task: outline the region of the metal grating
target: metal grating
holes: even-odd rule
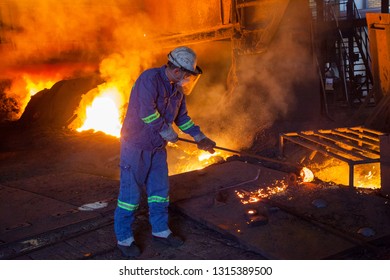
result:
[[[384,135],[384,133],[363,127],[352,127],[350,128],[340,128],[324,130],[318,130],[295,132],[280,134],[279,149],[281,154],[284,155],[285,142],[289,141],[316,152],[335,158],[348,164],[349,168],[349,186],[353,188],[354,178],[354,169],[355,165],[377,163],[380,161],[380,143],[379,136]]]

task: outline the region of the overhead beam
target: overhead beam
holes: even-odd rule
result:
[[[238,28],[239,24],[228,24],[224,25],[215,27],[205,30],[182,34],[169,35],[155,39],[153,41],[166,47],[173,47],[181,45],[188,45],[201,43],[205,42],[223,40],[229,39],[230,40],[233,36],[235,32],[235,28]]]

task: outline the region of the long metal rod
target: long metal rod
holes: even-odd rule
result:
[[[222,147],[216,146],[215,145],[214,149],[222,150],[225,151],[242,156],[246,156],[262,160],[276,163],[289,166],[300,169],[301,167],[297,164],[292,163],[274,159],[257,155],[240,151]],[[187,139],[179,137],[179,141],[181,141],[193,144],[198,144],[198,143],[192,140]]]

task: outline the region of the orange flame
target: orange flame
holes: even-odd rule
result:
[[[87,105],[86,108],[80,108],[78,114],[83,115],[85,110],[85,121],[80,127],[76,129],[79,132],[87,130],[100,131],[116,137],[120,137],[121,124],[121,112],[120,108],[123,108],[124,98],[117,87],[104,84],[100,86],[97,94],[95,89],[88,93],[86,99],[93,101],[85,101]],[[217,151],[213,154],[200,150],[195,146],[185,147],[185,146],[168,143],[168,146],[175,149],[180,154],[170,166],[169,171],[170,175],[182,173],[190,171],[202,169],[214,163],[217,163],[227,158],[230,154]],[[87,98],[90,94],[93,98]]]
[[[86,118],[83,125],[76,130],[80,132],[91,129],[95,131],[101,131],[105,133],[116,137],[120,137],[120,131],[122,125],[120,119],[119,103],[122,99],[121,94],[116,87],[107,87],[101,91],[100,95],[96,96],[93,100],[91,105],[87,106],[86,111]]]
[[[49,89],[55,84],[55,82],[51,80],[44,80],[40,79],[39,81],[33,81],[29,76],[25,75],[24,74],[23,78],[26,83],[26,89],[30,96],[32,96],[36,94],[38,92],[46,88]]]
[[[205,151],[197,149],[196,145],[188,146],[182,143],[178,145],[174,143],[168,143],[168,147],[173,148],[173,154],[178,154],[175,156],[173,155],[172,162],[168,165],[170,166],[169,171],[171,175],[188,172],[195,170],[199,170],[211,165],[222,161],[226,159],[230,154],[219,151],[215,151],[215,153],[211,154]]]

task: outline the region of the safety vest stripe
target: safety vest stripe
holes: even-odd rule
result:
[[[148,203],[164,203],[169,202],[169,197],[166,198],[158,196],[150,196],[152,197],[148,197]]]
[[[124,210],[133,211],[137,210],[139,206],[139,204],[132,204],[126,203],[122,201],[118,200],[118,207],[124,209]]]
[[[194,122],[191,120],[189,120],[189,121],[180,126],[179,125],[180,130],[181,130],[183,131],[188,129],[192,127],[193,125],[194,127]]]
[[[151,123],[152,122],[160,117],[160,113],[156,110],[156,112],[144,118],[141,119],[147,124]]]

